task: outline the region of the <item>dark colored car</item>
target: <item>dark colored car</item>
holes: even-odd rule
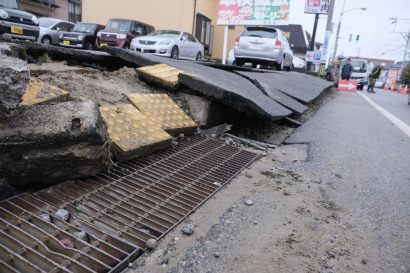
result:
[[[107,24],[104,30],[99,31],[97,35],[97,47],[100,48],[106,46],[118,47],[122,48],[129,49],[132,39],[142,35],[146,35],[151,32],[155,30],[154,27],[147,24],[132,20],[124,19],[110,19]]]
[[[20,10],[16,1],[17,0],[0,0],[0,34],[9,34],[14,38],[26,40],[36,41],[39,35],[38,18],[34,15],[30,13]]]
[[[73,32],[62,32],[59,37],[60,40],[59,45],[61,46],[79,48],[90,50],[94,50],[96,47],[96,41],[97,33],[101,30],[105,28],[105,26],[97,24],[89,23],[77,23],[74,27]]]

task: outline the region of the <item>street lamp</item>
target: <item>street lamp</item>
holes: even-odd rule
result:
[[[338,43],[340,36],[339,38],[341,24],[342,22],[342,18],[344,13],[355,10],[361,10],[365,11],[368,9],[365,7],[361,7],[363,8],[354,8],[342,11],[339,16],[339,20],[337,32],[336,37],[336,41],[334,50],[332,58],[334,61],[336,58],[336,56],[338,47]]]

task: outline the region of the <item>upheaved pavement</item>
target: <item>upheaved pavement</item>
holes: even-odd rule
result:
[[[259,82],[264,86],[268,86],[270,91],[276,90],[286,94],[303,102],[309,103],[315,99],[326,89],[332,86],[333,83],[306,74],[295,72],[279,72],[266,74],[262,73],[242,72],[242,71],[237,73],[239,73],[251,78]]]
[[[275,77],[274,73],[269,73],[247,72],[242,72],[236,71],[241,75],[242,75],[252,81],[256,85],[258,85],[266,94],[268,96],[282,105],[286,107],[294,112],[298,114],[302,114],[309,108],[302,103],[281,91],[277,89],[275,84],[272,79]],[[310,76],[305,76],[308,77]]]
[[[310,103],[333,84],[318,78],[301,73],[293,72],[270,72],[260,73],[251,71],[257,71],[250,69],[238,69],[238,71],[230,72],[231,66],[226,70],[220,66],[216,68],[198,63],[177,60],[166,58],[115,48],[108,48],[107,51],[113,55],[140,66],[145,66],[163,63],[184,71],[184,73],[179,73],[179,83],[187,86],[205,96],[213,98],[240,111],[251,115],[255,114],[275,120],[290,116],[292,113],[301,114],[307,110],[306,106],[301,103]]]
[[[164,63],[186,72],[179,75],[179,79],[180,83],[185,85],[205,96],[215,99],[222,103],[233,107],[237,110],[251,115],[255,114],[275,120],[289,116],[292,112],[267,96],[258,88],[248,80],[236,74],[216,69],[192,62],[176,60],[149,55],[116,48],[108,48],[107,51],[113,55],[133,63],[139,66],[146,66],[156,64]]]

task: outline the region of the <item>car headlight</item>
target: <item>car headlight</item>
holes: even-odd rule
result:
[[[127,35],[125,34],[117,34],[117,39],[126,39],[127,37]]]
[[[7,11],[0,9],[0,18],[5,19],[9,18],[8,17],[8,15]]]
[[[102,34],[101,36],[101,32],[98,32],[97,35],[97,37],[101,38]]]
[[[38,19],[34,14],[31,19],[34,24],[37,25],[39,24],[39,20]]]
[[[60,33],[59,38],[62,39],[63,39],[64,34],[62,33]]]
[[[158,44],[160,45],[169,45],[173,42],[171,41],[167,40],[169,41],[163,41]]]
[[[84,39],[84,35],[80,35],[77,37],[78,41],[82,41]]]

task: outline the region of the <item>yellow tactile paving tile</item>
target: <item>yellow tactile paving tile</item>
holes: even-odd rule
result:
[[[168,133],[163,130],[159,124],[151,120],[131,104],[118,104],[120,105],[104,106],[100,106],[100,113],[107,127],[108,136],[113,143],[118,160],[126,160],[162,149],[163,149],[171,145],[172,138]]]
[[[33,105],[49,103],[59,101],[67,101],[70,97],[70,93],[64,90],[57,87],[33,78],[32,78],[22,98],[21,105],[24,106],[29,106]]]
[[[197,125],[169,96],[165,94],[127,94],[129,101],[139,109],[143,113],[150,118],[150,120],[158,124],[166,131],[174,135],[179,133],[183,133],[187,134],[196,132]]]
[[[142,79],[155,84],[174,90],[178,88],[178,75],[183,71],[171,66],[164,64],[159,64],[157,65],[148,66],[142,67],[137,69],[138,74]]]

